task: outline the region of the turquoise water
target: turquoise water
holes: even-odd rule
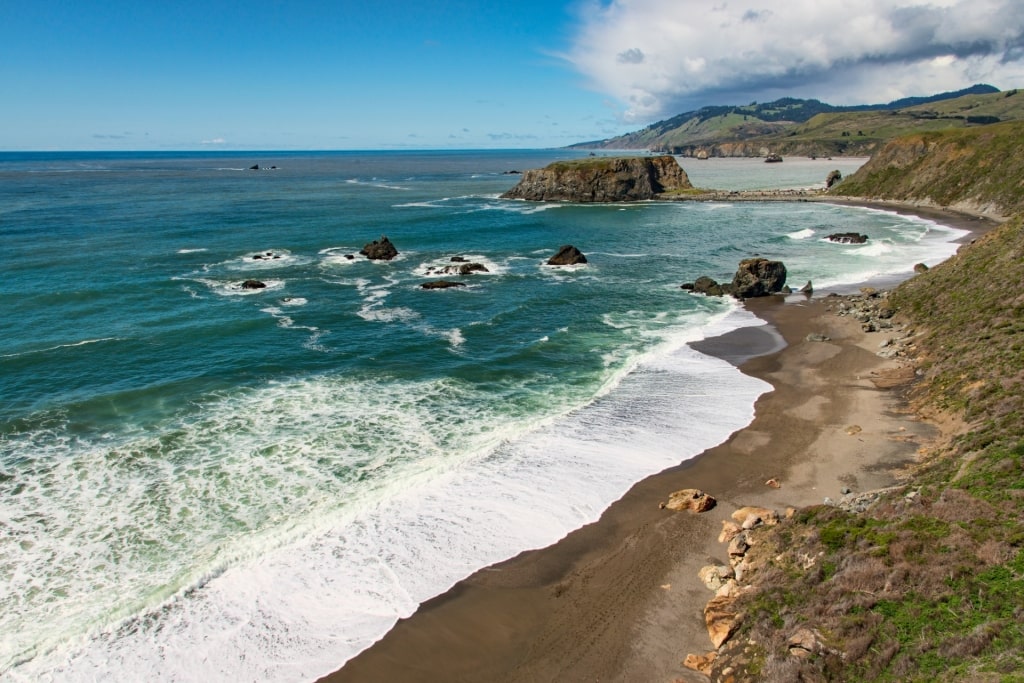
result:
[[[953,252],[958,231],[880,211],[814,204],[645,204],[590,206],[512,202],[496,198],[518,180],[507,170],[533,168],[572,154],[551,150],[417,153],[99,154],[0,154],[0,231],[5,247],[0,348],[0,674],[23,680],[312,680],[369,645],[401,617],[479,567],[552,542],[596,517],[634,482],[714,445],[751,420],[753,401],[767,386],[691,349],[686,343],[758,321],[727,300],[688,295],[678,285],[705,273],[726,281],[740,259],[755,253],[784,260],[796,286],[812,278],[819,291],[940,261]],[[835,166],[851,172],[860,159],[766,165],[744,160],[683,161],[695,185],[730,189],[815,186]],[[464,278],[466,288],[428,291],[419,287],[455,255],[480,263],[489,271]],[[384,234],[401,252],[392,262],[367,262],[357,251]],[[589,257],[586,266],[551,268],[543,262],[563,244],[574,244]],[[836,245],[820,239],[829,232],[854,230],[872,235],[867,246]],[[266,288],[243,290],[245,279],[259,279]]]

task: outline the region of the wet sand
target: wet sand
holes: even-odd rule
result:
[[[701,611],[712,595],[696,577],[702,565],[727,561],[726,547],[716,541],[722,523],[738,506],[759,505],[781,510],[839,498],[843,486],[857,492],[893,485],[898,469],[914,460],[918,449],[939,435],[937,429],[908,411],[899,387],[878,388],[871,379],[901,364],[875,355],[885,333],[864,333],[854,320],[829,313],[827,291],[808,299],[800,295],[749,300],[746,307],[767,322],[764,326],[741,329],[694,345],[703,352],[722,357],[774,387],[756,402],[754,421],[719,445],[678,466],[637,483],[596,522],[575,531],[557,543],[476,572],[399,623],[383,639],[322,680],[331,682],[670,681],[707,681],[704,676],[681,666],[684,655],[712,650]],[[700,488],[718,499],[715,509],[699,515],[658,509],[670,492],[685,488]],[[903,207],[907,211],[977,233],[994,225],[985,219]],[[828,334],[830,342],[806,341],[809,333]],[[781,482],[781,489],[765,486],[771,477]]]

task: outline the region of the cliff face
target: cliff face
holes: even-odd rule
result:
[[[875,154],[865,165],[834,188],[829,194],[896,200],[943,207],[1000,217],[1024,210],[1024,194],[1021,190],[1020,180],[1024,175],[1024,155],[1019,154],[1024,145],[1024,122],[1010,122],[976,128],[909,135],[891,141]]]
[[[654,157],[595,157],[551,164],[545,168],[526,171],[518,184],[502,196],[502,198],[542,201],[597,202],[617,202],[653,199],[663,194],[693,188],[687,175],[671,155]]]

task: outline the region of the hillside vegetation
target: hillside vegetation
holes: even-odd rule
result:
[[[890,141],[862,167],[831,190],[831,195],[894,199],[1000,216],[1024,211],[1024,152],[1024,121],[978,127],[913,134]]]
[[[812,100],[785,98],[768,103],[739,106],[712,106],[681,114],[636,132],[614,138],[573,145],[580,149],[642,149],[685,156],[764,156],[769,153],[798,156],[868,156],[894,137],[908,133],[976,127],[1004,121],[1024,120],[1024,91],[1013,90],[1001,92],[990,86],[975,86],[955,93],[945,93],[929,98],[911,98],[886,104],[839,107]]]
[[[919,378],[908,394],[916,410],[954,416],[967,425],[955,439],[928,454],[902,488],[884,494],[866,512],[856,513],[832,506],[815,506],[798,511],[790,520],[754,532],[752,589],[739,599],[744,621],[716,660],[712,678],[724,681],[729,666],[736,681],[1024,681],[1024,293],[1021,287],[1024,264],[1024,220],[1020,166],[1001,158],[1019,150],[1024,123],[977,130],[911,136],[895,141],[843,187],[844,193],[870,187],[870,195],[915,202],[924,194],[945,205],[979,204],[1016,212],[1013,217],[943,263],[903,283],[890,294],[888,303],[917,333],[910,351]],[[804,633],[799,657],[791,649],[793,632]]]

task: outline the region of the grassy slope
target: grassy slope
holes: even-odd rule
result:
[[[963,418],[969,426],[965,433],[927,458],[902,492],[889,494],[867,512],[859,515],[833,507],[817,506],[801,510],[789,522],[760,530],[754,550],[759,567],[752,582],[756,589],[742,599],[746,614],[740,632],[733,636],[719,667],[731,664],[741,673],[736,680],[932,681],[939,680],[1024,681],[1024,295],[1021,287],[1024,264],[1024,213],[1020,213],[948,261],[900,285],[889,298],[899,312],[918,328],[915,364],[924,376],[912,389],[912,402],[918,409],[947,411]],[[823,649],[805,660],[789,654],[786,639],[801,627],[818,631]],[[964,192],[993,191],[1000,202],[1020,203],[1022,174],[1015,175],[1016,196],[1003,194],[1000,183],[988,182],[983,168],[975,182],[965,185]],[[963,166],[977,163],[973,149],[945,160],[950,176],[965,174]],[[1005,127],[1002,141],[981,140],[978,145],[1016,144],[1018,130]]]
[[[895,139],[874,155],[868,163],[833,189],[830,194],[932,203],[940,206],[984,211],[1006,215],[1024,210],[1024,120],[978,127],[915,134]]]
[[[755,106],[734,107],[730,112],[708,117],[698,116],[674,119],[656,124],[637,132],[587,145],[612,149],[638,149],[686,147],[735,142],[746,142],[775,149],[815,149],[823,153],[863,153],[871,150],[895,136],[915,131],[943,130],[968,127],[967,116],[994,116],[1004,120],[1024,120],[1024,91],[1011,90],[992,94],[972,95],[894,110],[822,113],[803,123],[773,119],[786,114],[785,108],[778,111]]]

